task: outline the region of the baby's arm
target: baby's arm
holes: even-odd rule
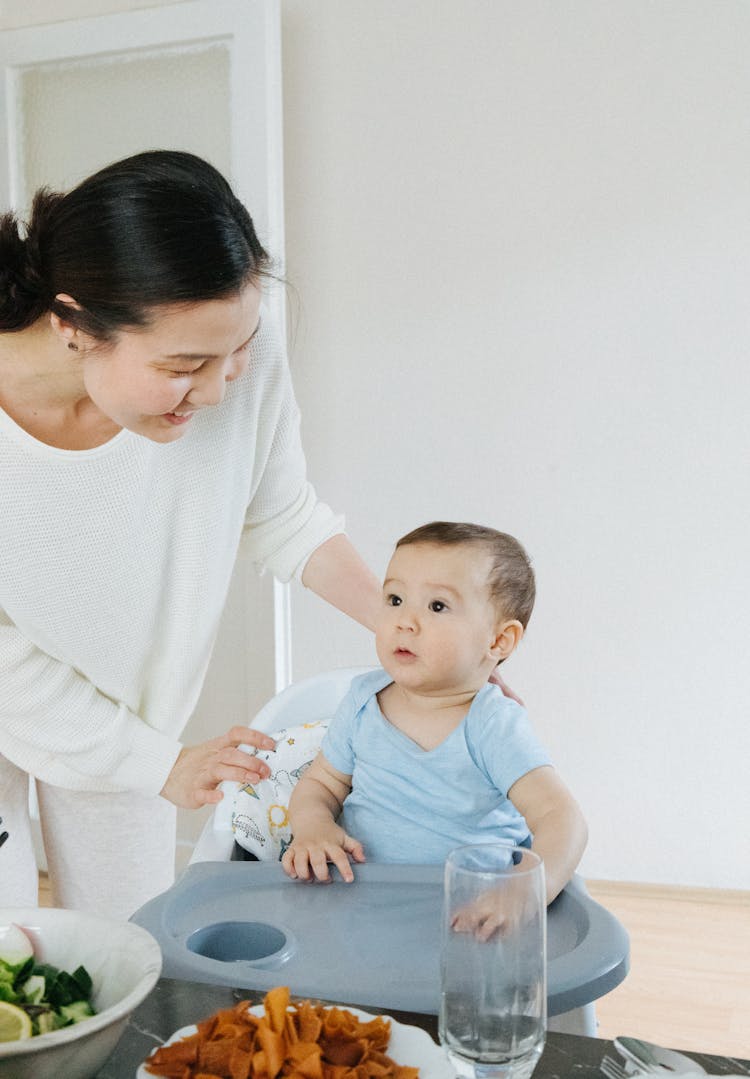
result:
[[[585,847],[587,838],[587,826],[580,809],[565,785],[551,766],[542,766],[534,769],[515,782],[507,795],[525,819],[534,836],[532,848],[542,859],[545,868],[546,904],[551,903],[572,877]],[[477,900],[456,912],[451,923],[453,930],[475,934],[479,940],[488,940],[498,933],[503,933],[534,913],[533,907],[526,910],[526,893],[522,887],[515,891],[512,882],[495,894],[490,890]]]
[[[289,877],[310,880],[311,876],[320,881],[330,881],[328,862],[333,862],[346,882],[354,880],[349,855],[357,862],[366,861],[362,845],[335,822],[351,789],[351,778],[333,768],[321,752],[316,758],[297,783],[290,798],[289,811],[292,840],[282,859],[282,866]]]
[[[532,770],[515,782],[508,792],[508,797],[524,817],[534,838],[532,848],[544,861],[548,905],[552,902],[570,880],[577,867],[586,845],[588,830],[584,817],[576,801],[552,766],[542,766]]]

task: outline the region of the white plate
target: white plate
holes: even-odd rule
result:
[[[401,1024],[386,1015],[391,1023],[391,1036],[386,1052],[400,1065],[419,1067],[420,1071],[420,1079],[454,1079],[454,1072],[447,1059],[443,1049],[435,1043],[426,1031],[414,1026]],[[164,1044],[168,1045],[180,1039],[194,1034],[198,1029],[194,1024],[177,1030]],[[345,1008],[363,1021],[369,1021],[377,1016],[352,1007]],[[152,1073],[146,1071],[145,1064],[140,1064],[135,1079],[155,1079]],[[265,1014],[262,1004],[249,1009],[252,1013],[259,1016]]]

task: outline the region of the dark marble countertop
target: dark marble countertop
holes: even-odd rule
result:
[[[155,1047],[161,1044],[176,1030],[206,1017],[215,1011],[244,999],[260,1004],[263,995],[247,990],[162,978],[152,992],[134,1013],[114,1052],[95,1079],[134,1079],[137,1068]],[[615,1052],[611,1042],[597,1038],[549,1033],[544,1052],[535,1070],[533,1079],[601,1079],[599,1067],[604,1054]],[[692,1057],[709,1072],[718,1075],[740,1074],[750,1076],[750,1062],[732,1058],[690,1053]],[[392,1017],[399,1022],[419,1026],[436,1039],[438,1019],[434,1016],[391,1011]]]

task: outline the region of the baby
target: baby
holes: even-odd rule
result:
[[[387,571],[376,635],[377,653],[383,668],[356,678],[331,723],[320,752],[295,787],[289,806],[293,838],[281,861],[286,872],[292,878],[330,880],[328,863],[334,863],[345,881],[353,881],[352,862],[442,863],[451,849],[464,844],[501,840],[532,847],[545,862],[548,903],[559,893],[571,877],[585,848],[587,829],[580,810],[531,730],[525,710],[488,679],[499,663],[511,655],[523,636],[535,599],[534,574],[525,551],[513,537],[480,525],[437,522],[418,528],[399,540]]]

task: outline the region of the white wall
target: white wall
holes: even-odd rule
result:
[[[517,534],[535,557],[540,599],[527,638],[506,669],[590,820],[591,838],[583,869],[591,877],[750,888],[749,826],[750,588],[747,569],[750,382],[748,375],[750,8],[744,0],[618,3],[599,0],[460,0],[284,0],[285,150],[288,273],[299,294],[293,362],[311,473],[326,500],[346,511],[351,536],[380,573],[397,535],[435,517],[481,520]],[[368,636],[306,594],[293,598],[295,676],[375,658]]]
[[[743,368],[748,351],[750,7],[742,0],[523,0],[283,0],[288,273],[298,293],[292,357],[312,475],[322,495],[347,513],[351,535],[380,573],[396,537],[414,525],[437,516],[485,521],[518,534],[534,555],[541,593],[527,639],[506,670],[588,814],[592,836],[583,868],[589,876],[749,888],[748,822],[750,588],[747,569],[748,378]],[[375,659],[368,635],[299,590],[293,601],[296,676]],[[247,705],[225,683],[247,650],[267,650],[230,606],[196,725],[215,718],[217,702],[232,716]],[[136,0],[0,0],[0,27],[144,6]]]

